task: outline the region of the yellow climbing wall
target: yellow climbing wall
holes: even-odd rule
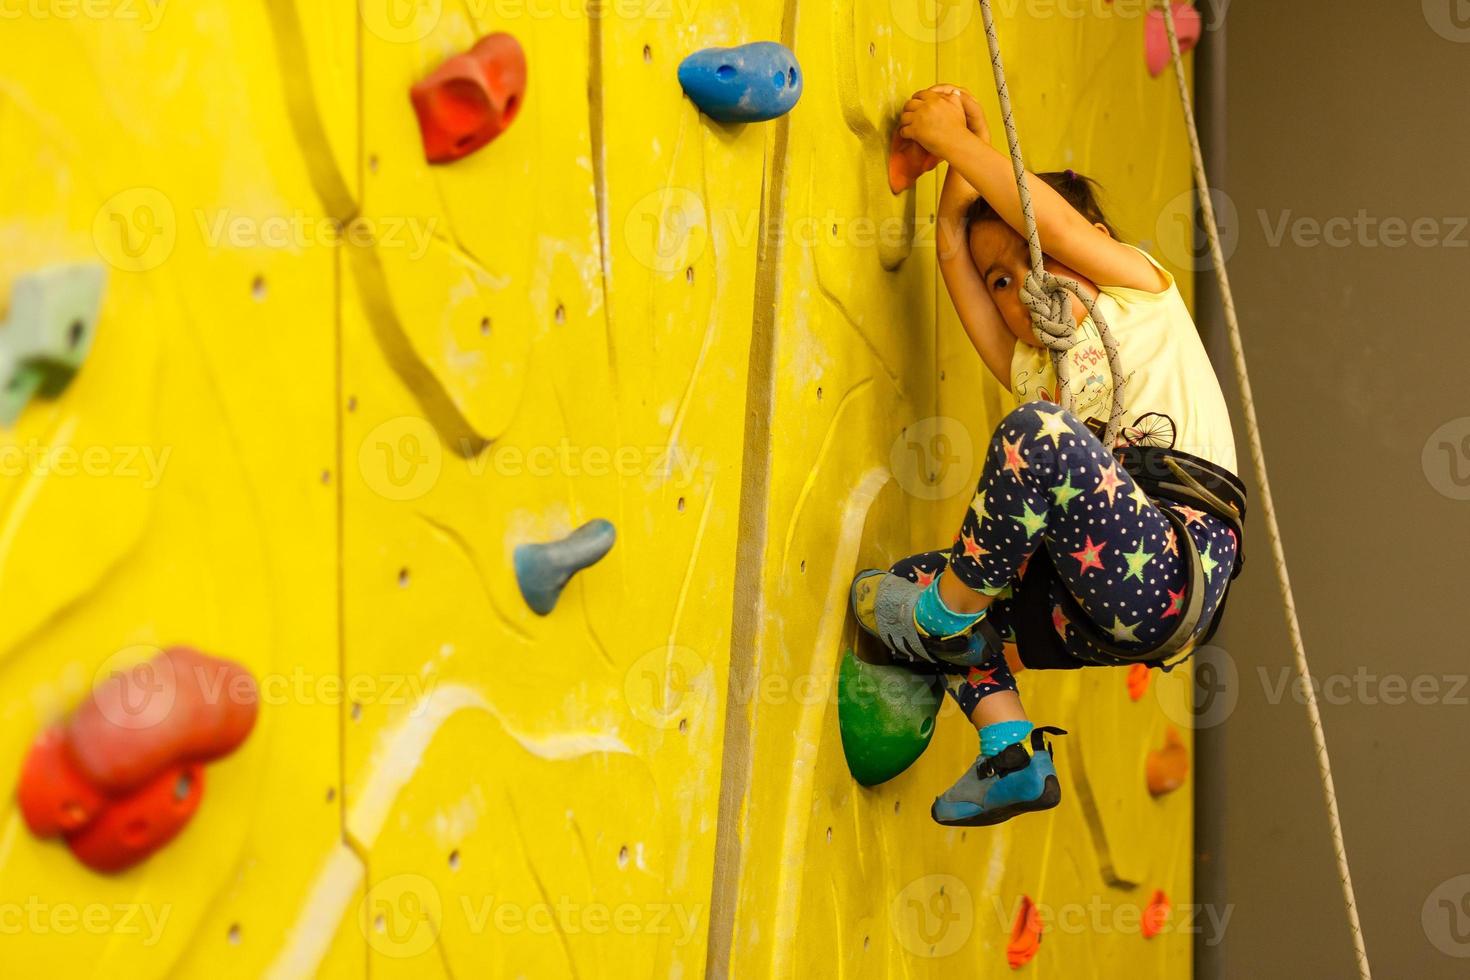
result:
[[[974,735],[948,706],[931,749],[910,772],[876,790],[856,787],[842,763],[832,680],[854,632],[843,603],[853,570],[947,543],[969,497],[989,430],[1009,403],[970,349],[943,294],[934,259],[935,176],[896,198],[886,189],[886,142],[907,94],[940,80],[965,83],[994,111],[978,8],[927,0],[585,4],[203,1],[1,21],[0,134],[13,162],[0,177],[0,309],[17,275],[54,262],[103,261],[109,275],[94,351],[64,395],[32,405],[0,443],[0,773],[12,786],[33,734],[72,709],[99,675],[179,642],[244,662],[263,683],[261,722],[241,752],[210,767],[201,810],[176,842],[125,875],[91,874],[57,842],[33,840],[11,802],[0,813],[0,960],[13,975],[450,976],[1002,976],[1017,903],[1027,895],[1044,910],[1044,940],[1027,970],[1050,976],[1183,975],[1189,966],[1190,791],[1150,799],[1143,768],[1179,711],[1183,671],[1131,701],[1122,670],[1021,675],[1032,716],[1074,732],[1058,741],[1063,807],[990,830],[944,830],[928,821],[928,803],[974,755]],[[1028,156],[1040,168],[1073,166],[1102,180],[1117,224],[1169,264],[1188,232],[1164,207],[1189,187],[1173,83],[1146,76],[1139,5],[997,5]],[[524,110],[505,136],[452,166],[425,165],[406,89],[445,59],[496,29],[518,37],[530,67]],[[775,123],[722,127],[697,114],[673,78],[679,60],[696,48],[782,39],[800,58],[807,88],[795,112]],[[532,615],[517,593],[510,552],[599,516],[618,526],[613,552],[574,579],[550,617]],[[1177,909],[1161,936],[1142,938],[1137,912],[1161,888]]]

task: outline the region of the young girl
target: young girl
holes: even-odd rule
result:
[[[976,494],[950,551],[913,555],[888,570],[861,571],[853,583],[852,604],[860,625],[917,668],[944,671],[950,692],[980,732],[979,758],[931,807],[932,818],[944,825],[990,825],[1020,813],[1057,806],[1060,790],[1046,733],[1066,734],[1058,728],[1032,728],[1001,647],[1015,641],[1021,662],[1032,669],[1143,663],[1171,668],[1214,631],[1229,582],[1238,573],[1245,494],[1237,476],[1233,434],[1221,389],[1173,277],[1145,252],[1118,239],[1098,207],[1093,182],[1071,172],[1027,176],[1047,272],[1077,282],[1110,326],[1126,376],[1124,430],[1113,448],[1100,442],[1112,401],[1113,380],[1097,328],[1078,299],[1068,297],[1083,340],[1067,352],[1075,414],[1057,405],[1058,385],[1049,352],[1036,340],[1021,292],[1031,271],[1021,208],[1010,157],[991,146],[984,114],[973,96],[945,84],[917,93],[903,109],[901,134],[948,163],[938,216],[941,272],[964,328],[989,370],[1014,393],[1019,406],[1002,420],[991,438]]]

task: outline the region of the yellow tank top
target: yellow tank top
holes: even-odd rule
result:
[[[1116,341],[1126,378],[1124,427],[1118,443],[1170,447],[1204,458],[1237,474],[1236,446],[1223,392],[1174,277],[1142,249],[1137,250],[1167,279],[1167,288],[1157,293],[1127,287],[1103,286],[1096,301]],[[1112,401],[1112,376],[1097,329],[1089,315],[1079,327],[1085,338],[1067,353],[1077,416],[1106,422]],[[1011,391],[1018,404],[1039,399],[1057,402],[1057,378],[1048,350],[1018,341],[1011,366]]]

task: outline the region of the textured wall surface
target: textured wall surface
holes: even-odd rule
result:
[[[1020,677],[1032,716],[1074,733],[1058,741],[1063,807],[991,830],[946,830],[929,822],[928,804],[974,756],[974,732],[947,706],[931,749],[911,771],[876,790],[857,787],[843,763],[833,686],[839,654],[855,640],[844,597],[854,570],[948,542],[974,487],[984,444],[1010,397],[985,374],[944,297],[934,258],[935,175],[898,197],[886,187],[887,141],[906,96],[941,79],[970,85],[996,117],[978,8],[924,1],[602,4],[373,3],[266,0],[5,19],[0,77],[0,306],[17,276],[55,262],[102,261],[110,272],[94,351],[73,384],[0,433],[0,771],[13,783],[34,733],[73,709],[100,676],[178,642],[247,664],[265,695],[257,731],[237,754],[211,766],[202,808],[181,836],[141,866],[112,878],[86,871],[59,842],[34,840],[11,802],[0,811],[0,959],[13,976],[313,975],[432,976],[1000,976],[1022,899],[1042,909],[1043,943],[1025,971],[1064,977],[1186,974],[1191,937],[1189,788],[1154,801],[1144,787],[1145,758],[1184,717],[1182,671],[1130,700],[1123,670]],[[1148,79],[1138,5],[997,5],[1028,155],[1035,169],[1078,168],[1102,181],[1117,225],[1179,270],[1189,229],[1166,209],[1190,185],[1172,81]],[[407,87],[493,30],[515,34],[530,66],[523,111],[500,139],[452,165],[426,165]],[[742,126],[712,124],[681,94],[674,69],[695,49],[769,38],[795,49],[806,77],[802,102],[783,120]],[[516,545],[558,538],[593,517],[616,523],[618,543],[540,618],[522,602],[510,560]],[[1158,889],[1176,909],[1161,935],[1144,939],[1137,918]],[[98,465],[58,466],[67,446]]]

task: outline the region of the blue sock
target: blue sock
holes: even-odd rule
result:
[[[982,756],[989,758],[997,754],[1010,745],[1022,742],[1027,738],[1033,729],[1033,723],[1023,720],[1013,720],[989,724],[979,729]]]
[[[964,614],[951,611],[940,596],[939,585],[943,571],[920,594],[915,606],[914,617],[916,625],[927,636],[942,639],[958,635],[969,629],[985,615],[984,609],[978,613]]]

